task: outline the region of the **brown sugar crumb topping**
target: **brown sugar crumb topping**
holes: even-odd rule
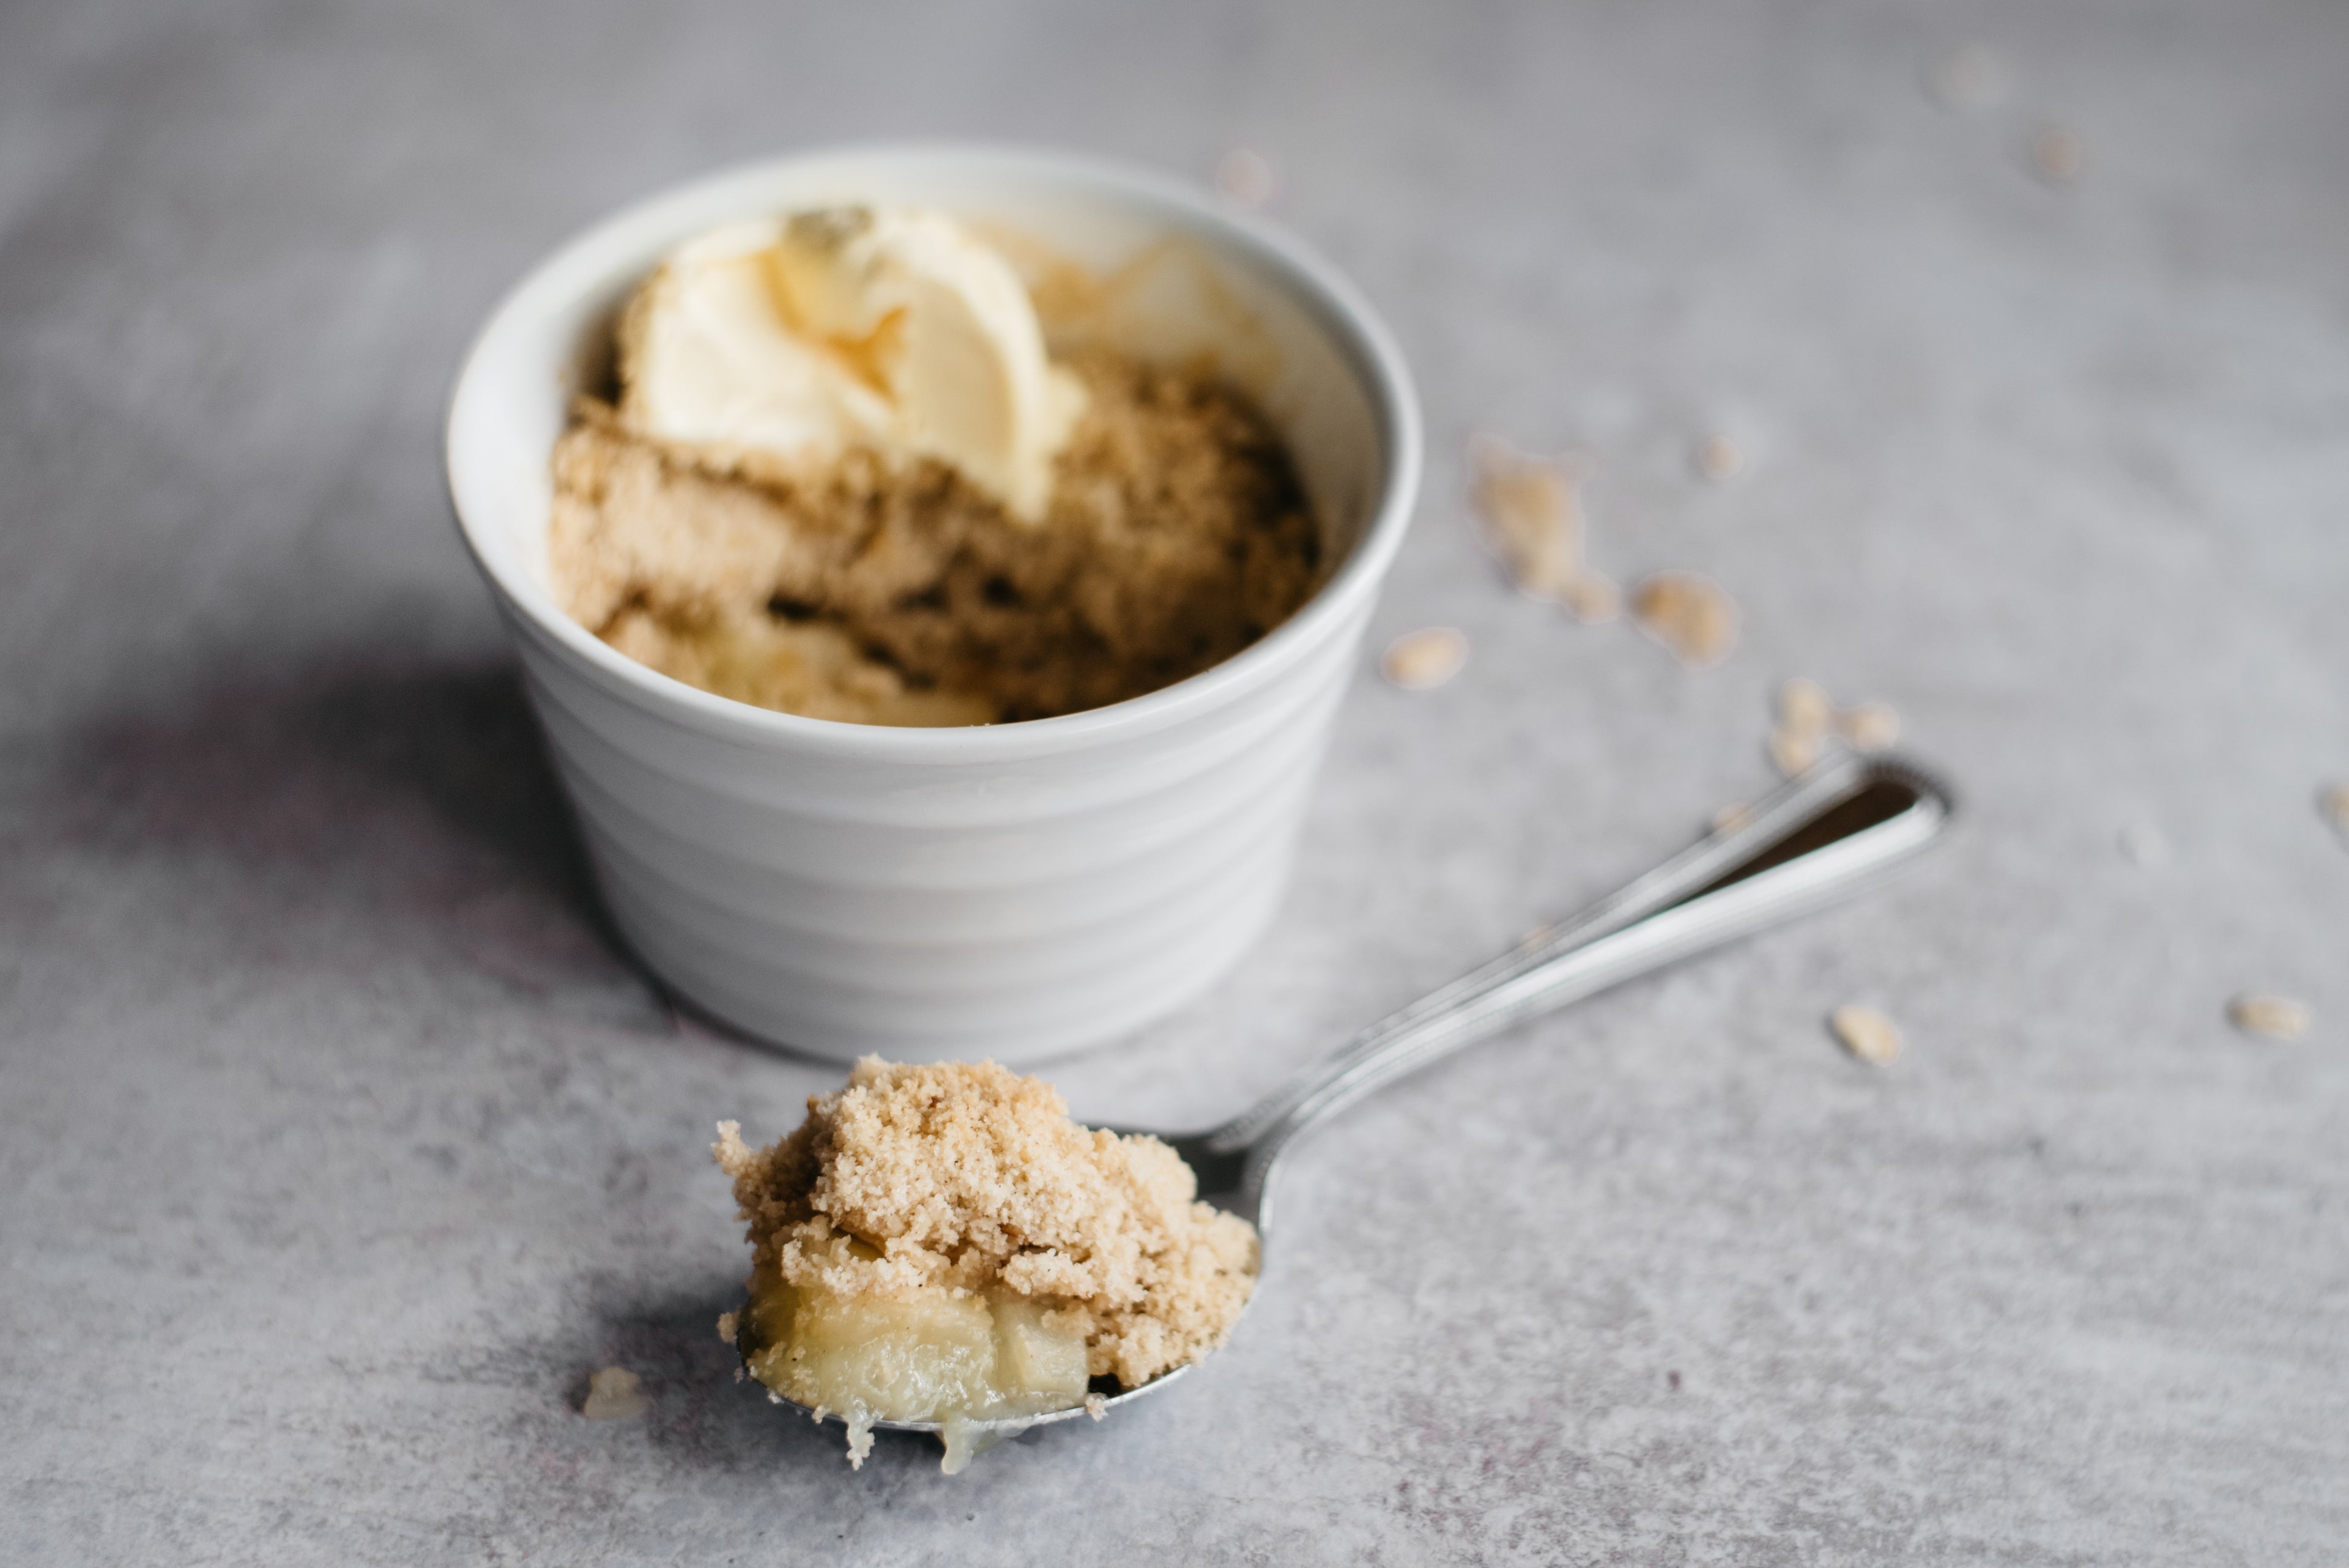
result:
[[[1847,1005],[1837,1008],[1829,1016],[1829,1026],[1836,1037],[1854,1057],[1876,1066],[1888,1065],[1899,1057],[1902,1043],[1900,1034],[1893,1021],[1880,1011],[1859,1005]]]
[[[1466,634],[1453,627],[1432,627],[1397,636],[1386,648],[1380,661],[1381,673],[1392,684],[1404,690],[1431,690],[1448,683],[1464,667],[1471,648]]]
[[[807,1121],[766,1150],[749,1148],[734,1122],[721,1123],[715,1155],[730,1177],[761,1273],[772,1269],[788,1286],[846,1296],[899,1297],[935,1288],[1030,1300],[1083,1332],[1088,1371],[1135,1387],[1222,1345],[1250,1295],[1257,1266],[1257,1235],[1247,1222],[1195,1199],[1195,1178],[1177,1154],[1156,1139],[1081,1128],[1050,1085],[989,1063],[907,1066],[864,1058],[837,1094],[810,1098]]]
[[[1770,756],[1782,773],[1791,778],[1810,769],[1836,739],[1863,754],[1887,749],[1898,739],[1901,723],[1897,710],[1884,702],[1866,702],[1850,708],[1838,709],[1824,687],[1812,679],[1797,676],[1783,684],[1777,696],[1775,721],[1769,741]]]
[[[2306,1034],[2313,1021],[2310,1010],[2303,1003],[2285,996],[2247,993],[2230,999],[2227,1010],[2229,1020],[2240,1032],[2272,1039],[2293,1040]]]
[[[1471,443],[1472,497],[1488,546],[1501,559],[1522,593],[1559,603],[1579,621],[1595,624],[1611,621],[1619,614],[1620,595],[1612,581],[1589,568],[1584,559],[1584,528],[1579,490],[1588,465],[1574,461],[1544,459],[1521,451],[1501,438],[1484,434]]]
[[[894,725],[961,725],[1049,717],[1107,705],[1165,686],[1233,655],[1288,618],[1319,583],[1323,549],[1300,485],[1278,436],[1241,397],[1203,374],[1091,353],[1068,362],[1088,388],[1089,405],[1056,460],[1053,496],[1041,526],[1025,525],[944,463],[894,464],[861,450],[796,467],[750,454],[721,459],[639,437],[604,403],[584,399],[554,451],[550,562],[556,595],[574,619],[638,662],[723,696],[810,717]]]
[[[636,1374],[619,1367],[607,1367],[591,1375],[589,1389],[581,1406],[581,1414],[588,1420],[629,1419],[643,1413],[649,1404]]]
[[[1632,612],[1640,626],[1691,669],[1708,668],[1723,661],[1736,645],[1739,620],[1736,605],[1726,592],[1710,579],[1695,573],[1668,572],[1650,576],[1638,584],[1632,594]]]
[[[1691,467],[1699,478],[1714,484],[1727,484],[1742,475],[1747,465],[1746,453],[1735,439],[1725,432],[1713,432],[1702,438],[1691,452]]]

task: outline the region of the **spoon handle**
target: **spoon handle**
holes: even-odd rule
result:
[[[1211,1149],[1246,1156],[1250,1181],[1259,1182],[1281,1147],[1361,1097],[1425,1065],[1527,1019],[1729,940],[1754,933],[1844,897],[1928,847],[1940,835],[1955,809],[1949,792],[1922,770],[1889,758],[1838,755],[1790,781],[1755,807],[1744,820],[1723,829],[1578,914],[1388,1016],[1206,1138]]]

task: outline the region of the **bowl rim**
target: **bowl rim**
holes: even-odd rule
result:
[[[469,344],[449,396],[443,428],[445,478],[460,538],[519,631],[532,632],[609,693],[699,734],[850,760],[980,763],[1067,752],[1155,731],[1245,696],[1303,659],[1374,593],[1399,548],[1415,506],[1423,457],[1421,417],[1410,373],[1392,335],[1366,298],[1333,264],[1288,230],[1173,176],[1111,160],[1045,148],[978,141],[882,141],[835,144],[736,163],[657,191],[599,219],[545,254],[503,293]],[[611,268],[588,269],[622,234],[673,211],[698,210],[725,191],[828,164],[885,164],[1025,178],[1170,211],[1195,238],[1261,264],[1315,316],[1360,378],[1385,450],[1369,523],[1342,563],[1287,621],[1231,657],[1168,686],[1104,707],[1056,717],[989,725],[917,728],[814,718],[755,707],[676,681],[614,649],[568,615],[510,551],[486,546],[469,511],[468,429],[492,347],[533,315],[564,309],[585,291],[607,284]]]

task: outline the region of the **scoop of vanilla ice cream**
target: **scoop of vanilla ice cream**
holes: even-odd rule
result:
[[[781,222],[736,224],[701,236],[668,256],[632,300],[619,327],[623,418],[631,427],[658,438],[728,449],[761,449],[788,456],[889,438],[895,415],[885,397],[861,381],[850,364],[797,329],[776,282],[774,253],[784,230]]]
[[[623,420],[652,437],[728,451],[759,450],[798,460],[863,445],[896,458],[928,456],[951,465],[1024,521],[1040,519],[1050,493],[1052,460],[1084,402],[1081,384],[1049,360],[1030,298],[1008,263],[945,216],[917,210],[839,208],[726,228],[697,239],[668,257],[631,304],[620,329]]]

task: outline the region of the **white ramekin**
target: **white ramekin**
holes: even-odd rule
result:
[[[460,528],[499,604],[615,920],[646,963],[689,1004],[756,1035],[821,1056],[934,1059],[986,1055],[1015,1066],[1108,1041],[1170,1011],[1216,979],[1258,935],[1283,890],[1302,808],[1378,589],[1407,524],[1420,474],[1420,423],[1407,372],[1388,333],[1350,285],[1292,236],[1167,179],[1061,155],[958,146],[850,149],[753,165],[697,181],[622,211],[557,251],[498,305],[466,358],[449,410],[446,461]],[[574,390],[599,376],[616,306],[665,251],[725,220],[844,201],[918,202],[1026,237],[1100,276],[1174,248],[1206,263],[1171,287],[1138,352],[1209,351],[1238,365],[1293,449],[1339,561],[1319,593],[1287,624],[1230,660],[1171,687],[1104,708],[1044,720],[947,730],[865,727],[765,711],[690,688],[623,656],[569,618],[550,594],[545,568],[550,450]],[[1245,319],[1247,343],[1218,343]]]

